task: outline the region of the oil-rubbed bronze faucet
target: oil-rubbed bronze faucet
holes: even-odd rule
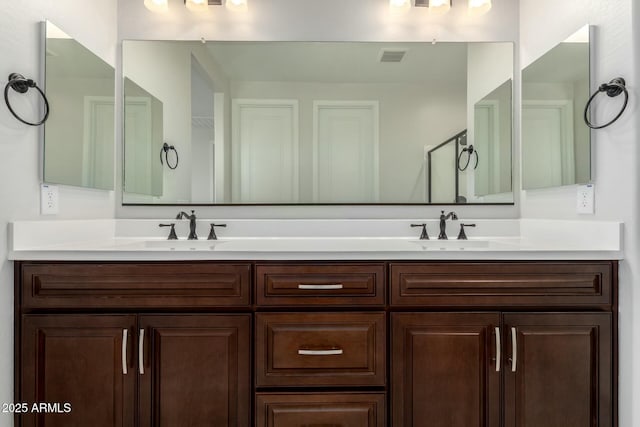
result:
[[[411,224],[411,227],[422,227],[421,235],[420,236],[420,240],[429,240],[429,238],[426,227],[426,223],[421,223],[423,224]]]
[[[179,213],[176,217],[176,219],[189,219],[190,221],[190,232],[188,238],[188,240],[197,240],[198,238],[196,232],[196,218],[195,211],[191,209],[191,215],[188,214],[183,211],[179,212]]]
[[[459,219],[458,218],[456,213],[452,211],[448,213],[450,214],[445,215],[444,210],[441,211],[440,220],[440,233],[438,239],[441,240],[447,240],[448,238],[446,234],[446,220],[450,219],[455,220]]]

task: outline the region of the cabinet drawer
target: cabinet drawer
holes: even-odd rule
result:
[[[381,393],[324,393],[312,394],[258,393],[256,397],[256,427],[284,427],[319,426],[362,427],[385,427],[386,410],[385,405],[385,395]]]
[[[145,308],[149,307],[168,308],[210,307],[223,306],[248,306],[250,302],[250,281],[251,265],[242,263],[127,263],[111,264],[89,263],[76,263],[46,264],[28,263],[22,265],[21,295],[23,307],[28,309],[43,308]]]
[[[391,306],[459,307],[463,306],[552,307],[609,308],[612,303],[612,281],[614,264],[607,262],[572,262],[484,263],[394,263],[390,264],[391,288]]]
[[[371,313],[293,313],[289,314],[261,313],[256,314],[256,386],[385,386],[386,334],[385,313]]]
[[[292,265],[256,265],[256,301],[259,306],[289,306],[302,305],[307,306],[330,305],[357,305],[380,306],[385,305],[384,264],[380,263],[370,264]]]

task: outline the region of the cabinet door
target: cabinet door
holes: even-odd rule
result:
[[[496,364],[497,351],[496,328],[500,326],[500,315],[496,313],[392,313],[392,382],[391,397],[393,426],[466,427],[495,427],[500,425],[500,363]]]
[[[140,386],[140,427],[190,427],[231,426],[238,427],[249,426],[250,404],[250,342],[251,314],[241,315],[139,316],[140,351],[138,370]]]
[[[509,356],[505,363],[505,427],[559,427],[576,426],[607,427],[612,425],[612,367],[611,313],[580,313],[564,314],[532,313],[528,314],[505,314],[504,319]]]
[[[385,399],[384,393],[258,393],[256,397],[256,427],[382,427],[386,425]]]
[[[24,315],[23,320],[22,353],[20,378],[21,390],[19,401],[29,403],[40,402],[53,404],[46,408],[40,406],[37,413],[30,407],[28,413],[22,416],[22,426],[57,427],[78,427],[93,426],[98,427],[133,426],[135,413],[135,373],[129,364],[132,358],[132,333],[136,316],[96,315]]]

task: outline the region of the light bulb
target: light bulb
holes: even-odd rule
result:
[[[443,14],[449,11],[451,7],[451,0],[429,0],[429,13]]]
[[[469,0],[468,3],[469,14],[474,15],[479,15],[485,13],[491,9],[492,5],[491,0]]]
[[[409,9],[411,5],[411,1],[409,0],[389,0],[389,4],[391,9],[396,11],[405,10]]]
[[[144,3],[145,7],[151,11],[156,12],[164,12],[168,11],[168,0],[144,0]]]
[[[226,0],[225,4],[227,8],[227,9],[234,10],[240,10],[238,11],[246,10],[248,6],[247,4],[247,0]]]
[[[208,0],[185,0],[185,4],[186,8],[193,12],[206,12],[208,9]]]

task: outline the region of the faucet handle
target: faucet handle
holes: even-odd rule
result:
[[[460,230],[459,234],[457,238],[459,240],[467,240],[467,238],[466,234],[464,230],[464,227],[476,227],[476,224],[462,224],[461,222],[460,226]]]
[[[423,224],[411,224],[411,227],[422,227],[422,231],[420,236],[420,240],[429,240],[429,238],[426,227],[426,223],[421,223]]]
[[[177,240],[178,238],[175,231],[175,223],[171,223],[169,224],[159,224],[159,227],[171,227],[169,235],[167,239],[168,240]]]
[[[211,225],[210,232],[207,239],[210,240],[217,240],[217,236],[215,232],[215,227],[227,227],[227,224],[218,224],[212,223],[211,222],[210,227]]]

